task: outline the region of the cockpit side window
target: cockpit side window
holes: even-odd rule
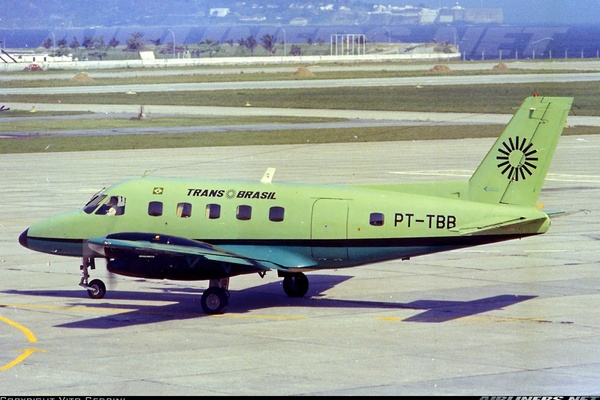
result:
[[[110,196],[98,209],[95,214],[100,215],[123,215],[125,211],[125,198],[122,196]]]
[[[83,209],[87,214],[91,214],[97,207],[107,196],[102,194],[103,195],[96,195],[92,197],[84,207]]]

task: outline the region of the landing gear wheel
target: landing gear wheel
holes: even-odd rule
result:
[[[283,288],[286,294],[290,297],[303,297],[307,293],[309,286],[309,282],[307,277],[302,273],[296,273],[296,274],[285,275],[283,282]]]
[[[201,298],[201,305],[204,311],[208,314],[221,314],[228,305],[228,300],[229,296],[227,291],[219,287],[210,287],[206,290],[205,290]]]
[[[96,279],[95,279],[90,282],[89,282],[87,291],[90,298],[95,299],[99,299],[103,298],[106,292],[106,287],[102,280]]]

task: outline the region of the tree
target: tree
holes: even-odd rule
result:
[[[89,37],[84,37],[84,39],[82,43],[82,46],[87,49],[93,48],[93,39]]]
[[[133,32],[130,37],[126,42],[126,48],[123,50],[126,51],[133,52],[138,51],[142,51],[145,49],[145,45],[143,39],[144,34],[139,32]]]
[[[43,47],[47,50],[48,50],[53,47],[53,40],[49,38],[48,38],[43,41],[42,46]]]
[[[76,37],[73,37],[73,38],[69,46],[72,50],[76,50],[81,46],[79,42]]]
[[[175,54],[176,50],[175,45],[173,41],[170,41],[166,43],[159,51],[160,54]]]
[[[56,43],[56,44],[58,48],[55,55],[61,56],[64,55],[68,54],[67,42],[66,39],[62,38],[64,39],[59,39]]]
[[[241,43],[239,44],[242,44],[247,48],[250,50],[250,54],[252,55],[254,54],[254,50],[258,44],[256,40],[253,36],[249,36],[245,39],[241,39]]]
[[[208,53],[211,57],[220,50],[220,46],[218,41],[216,40],[210,39],[206,39],[200,42],[199,41],[198,48],[193,52],[199,56],[199,55],[204,53]]]
[[[276,50],[275,49],[276,40],[274,36],[270,34],[265,34],[261,39],[261,43],[262,47],[266,49],[270,56],[274,54]]]
[[[290,55],[296,56],[300,56],[302,55],[302,51],[300,47],[296,45],[293,45],[291,46]]]
[[[120,42],[115,38],[113,37],[109,42],[109,46],[113,47],[114,50],[117,46],[118,46]]]
[[[97,38],[93,37],[84,37],[84,39],[81,45],[86,49],[88,50],[101,49],[105,47],[104,38],[103,36]]]

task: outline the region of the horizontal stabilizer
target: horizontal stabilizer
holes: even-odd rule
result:
[[[546,210],[545,213],[551,218],[556,218],[566,216],[568,216],[580,213],[588,214],[591,211],[587,209],[581,209],[579,210],[572,211],[556,210]]]
[[[529,226],[527,230],[531,230],[530,225],[538,224],[540,227],[549,221],[547,216],[540,216],[542,217],[531,219],[532,218],[521,217],[506,219],[508,218],[495,217],[484,219],[473,225],[464,227],[457,227],[451,230],[465,236],[476,234],[504,234],[512,232],[517,233],[526,226]]]

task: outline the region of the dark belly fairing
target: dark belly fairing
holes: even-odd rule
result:
[[[107,259],[107,269],[111,272],[126,276],[153,279],[186,280],[202,280],[217,279],[244,274],[259,272],[260,269],[250,266],[231,265],[223,262],[209,261],[201,257],[187,256],[175,257],[171,255],[141,255],[123,254],[119,255],[113,253]]]

